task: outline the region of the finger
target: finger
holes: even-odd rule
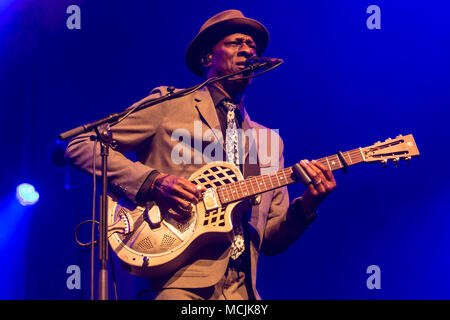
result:
[[[312,188],[316,189],[319,193],[323,193],[327,192],[327,182],[321,170],[312,163],[307,160],[303,160],[304,167],[308,174],[311,178],[313,182],[312,184]]]
[[[315,160],[311,161],[317,168],[321,170],[322,174],[323,178],[324,176],[323,184],[326,193],[328,193],[332,191],[336,186],[336,182],[332,173],[331,170],[321,163]]]
[[[317,168],[316,168],[307,160],[303,160],[300,162],[302,166],[306,171],[310,178],[312,179],[313,183],[319,179],[321,178],[320,175],[321,171]]]
[[[305,160],[301,160],[300,163],[300,164],[304,170],[305,170],[307,175],[311,178],[312,182],[307,185],[306,186],[307,189],[311,194],[316,195],[318,193],[314,185],[313,180],[314,182],[317,178],[316,179],[316,174],[307,164]]]
[[[174,199],[178,204],[178,206],[184,210],[188,211],[192,211],[194,204],[198,203],[196,202],[191,201],[184,199],[186,198],[176,197],[175,195]]]
[[[179,197],[192,203],[196,203],[200,200],[199,199],[196,194],[197,193],[192,193],[181,186],[179,185],[174,185],[172,189],[172,195],[175,196]]]
[[[312,163],[318,167],[322,172],[328,181],[335,183],[334,175],[333,174],[331,170],[321,163],[315,160],[313,160]]]
[[[181,221],[185,220],[191,216],[186,212],[179,208],[170,208],[168,211],[171,217],[178,221]]]
[[[189,181],[184,179],[180,179],[180,185],[183,189],[197,197],[197,199],[201,198],[202,193],[206,191],[206,188],[202,185],[196,185]]]
[[[184,217],[188,217],[190,216],[193,209],[193,204],[181,198],[174,196],[172,197],[171,198],[171,207],[175,212]]]

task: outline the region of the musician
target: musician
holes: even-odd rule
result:
[[[263,132],[266,128],[251,120],[244,103],[244,92],[252,81],[241,75],[239,79],[221,81],[179,98],[167,101],[133,113],[123,121],[111,128],[112,134],[118,145],[110,152],[108,163],[108,178],[110,190],[140,204],[151,201],[171,207],[173,217],[182,220],[190,216],[193,205],[200,201],[205,188],[197,186],[187,180],[190,175],[207,163],[196,161],[174,162],[173,151],[180,144],[171,135],[176,130],[182,128],[195,137],[195,123],[200,124],[203,131],[217,132],[218,140],[223,146],[223,158],[237,165],[245,177],[273,173],[284,167],[282,139],[277,135],[277,146],[260,146],[262,139],[256,139],[256,149],[277,150],[275,161],[251,163],[248,143],[236,144],[234,133],[236,129],[253,129],[257,132]],[[305,231],[315,218],[318,206],[336,186],[332,172],[319,163],[302,160],[300,164],[312,181],[301,196],[290,202],[286,186],[264,193],[236,215],[232,242],[209,244],[196,251],[185,265],[167,276],[151,279],[152,286],[157,292],[156,299],[261,299],[255,287],[259,252],[271,256],[284,251]],[[260,22],[246,17],[239,10],[228,10],[217,14],[205,22],[196,36],[189,45],[186,52],[186,64],[194,74],[207,78],[229,74],[243,68],[246,60],[253,56],[261,56],[270,41],[268,31]],[[93,144],[88,133],[74,138],[69,144],[66,153],[72,164],[92,174]],[[158,87],[144,100],[165,95],[169,92],[167,87]],[[190,144],[182,151],[195,155],[194,143]],[[129,151],[134,151],[138,160],[134,162],[125,156]],[[100,174],[100,155],[97,147],[96,173]],[[243,155],[244,159],[240,162],[235,159]]]

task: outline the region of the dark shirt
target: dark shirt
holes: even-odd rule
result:
[[[207,86],[209,91],[216,109],[217,114],[221,128],[224,140],[226,136],[227,120],[227,115],[228,111],[226,107],[222,103],[222,101],[226,100],[230,101],[230,99],[226,97],[226,95],[220,91],[220,90],[213,86]],[[241,113],[237,107],[235,111],[237,126],[239,128],[241,128],[243,119]]]

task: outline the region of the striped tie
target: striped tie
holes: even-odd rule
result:
[[[236,119],[235,115],[236,105],[228,101],[223,101],[224,106],[228,109],[227,117],[226,142],[226,153],[227,161],[239,166],[239,160],[238,135],[237,128]],[[235,260],[244,252],[245,246],[242,227],[241,216],[240,214],[233,216],[233,226],[234,236],[231,248],[231,258]]]

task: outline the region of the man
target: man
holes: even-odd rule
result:
[[[244,92],[252,80],[241,75],[237,78],[221,81],[188,95],[153,106],[134,113],[111,129],[118,146],[110,152],[108,178],[111,190],[138,203],[154,200],[159,206],[168,206],[174,210],[170,214],[176,219],[182,220],[190,216],[192,207],[200,200],[206,188],[197,186],[187,180],[190,175],[205,164],[194,161],[181,162],[174,161],[173,152],[179,143],[171,134],[182,127],[196,139],[195,124],[202,124],[201,140],[205,131],[214,130],[223,134],[216,140],[223,144],[223,159],[237,164],[245,177],[273,173],[284,167],[282,139],[277,136],[276,146],[266,146],[272,142],[256,139],[256,150],[263,148],[277,151],[273,161],[263,163],[259,157],[256,163],[249,160],[249,143],[238,144],[236,136],[237,129],[255,130],[257,135],[267,129],[252,121],[243,105]],[[304,231],[316,217],[316,210],[325,197],[337,186],[331,171],[316,162],[300,161],[301,166],[313,181],[302,195],[290,203],[286,186],[263,194],[258,201],[248,204],[246,213],[236,214],[233,242],[207,245],[195,253],[185,265],[167,276],[152,280],[153,286],[158,292],[156,299],[260,299],[255,286],[258,256],[260,251],[270,255],[286,250]],[[230,74],[243,68],[247,59],[255,55],[260,56],[268,45],[269,37],[267,29],[257,21],[246,17],[238,10],[227,10],[216,15],[206,21],[186,51],[186,64],[194,74],[209,78]],[[84,134],[72,140],[67,149],[67,156],[75,166],[91,173],[93,143],[89,138],[90,134]],[[139,102],[167,94],[167,87],[158,87],[150,95]],[[132,162],[124,155],[130,151],[135,151],[138,161]],[[195,155],[194,142],[184,148]],[[100,169],[100,156],[95,166]]]

